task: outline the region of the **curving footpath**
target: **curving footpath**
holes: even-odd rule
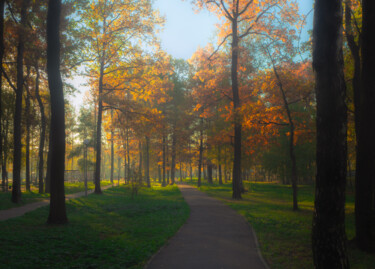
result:
[[[0,221],[4,221],[12,218],[19,217],[40,207],[48,205],[50,201],[49,199],[45,199],[45,200],[38,202],[27,204],[23,206],[8,209],[4,210],[0,210]],[[85,195],[84,191],[82,192],[66,195],[66,200],[68,200],[81,197]],[[113,185],[108,185],[101,188],[103,190],[110,188]],[[88,194],[90,194],[94,192],[94,190],[88,190]]]
[[[190,216],[186,223],[179,231],[151,260],[146,266],[147,269],[239,269],[267,269],[269,268],[261,256],[255,234],[244,218],[228,206],[216,199],[209,196],[186,184],[178,184],[180,189],[191,210]]]

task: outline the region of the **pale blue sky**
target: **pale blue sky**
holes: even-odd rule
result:
[[[208,42],[212,41],[215,35],[215,25],[218,21],[215,16],[206,11],[202,11],[196,14],[193,10],[193,6],[190,2],[190,0],[154,0],[155,7],[159,9],[161,14],[165,16],[166,20],[164,30],[160,35],[163,49],[176,58],[180,58],[189,59],[199,46],[204,47]],[[309,12],[313,6],[313,0],[298,0],[301,14],[305,14]],[[305,30],[312,29],[312,20],[313,14],[311,13],[308,18]],[[302,37],[306,37],[305,33]]]

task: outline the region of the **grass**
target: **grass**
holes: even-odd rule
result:
[[[203,183],[200,190],[205,192],[211,196],[218,198],[222,200],[246,218],[255,230],[259,240],[262,254],[272,269],[292,269],[313,268],[311,244],[311,234],[312,218],[314,202],[314,190],[312,186],[300,186],[298,196],[300,210],[295,213],[292,209],[292,191],[291,187],[277,184],[246,182],[246,188],[250,191],[243,195],[243,201],[235,201],[231,199],[232,192],[231,188],[231,184],[220,185],[216,184],[211,185]],[[375,255],[366,254],[358,250],[353,243],[349,243],[349,257],[352,269],[375,269]],[[353,238],[355,234],[354,227],[354,198],[352,194],[347,194],[346,219],[346,223],[347,235],[349,240]],[[188,183],[196,185],[195,180],[193,183],[187,180]]]
[[[156,185],[149,189],[141,189],[138,195],[132,200],[130,187],[125,186],[109,188],[101,195],[90,195],[85,198],[74,199],[67,202],[67,209],[69,224],[61,226],[50,226],[45,223],[48,215],[48,207],[44,207],[29,213],[22,217],[0,222],[0,251],[1,268],[114,268],[142,268],[150,258],[179,228],[186,220],[189,214],[189,209],[176,186],[161,187]]]
[[[22,206],[26,204],[37,202],[44,200],[49,198],[49,194],[44,193],[40,194],[38,192],[38,187],[32,186],[30,191],[22,191],[21,198],[21,202],[17,204],[11,202],[11,191],[5,192],[0,191],[0,210],[3,210],[16,207]],[[84,182],[65,182],[65,194],[71,194],[80,192],[85,191]],[[101,186],[106,186],[111,184],[110,181],[101,181]],[[88,189],[94,189],[94,185],[92,182],[88,182]]]

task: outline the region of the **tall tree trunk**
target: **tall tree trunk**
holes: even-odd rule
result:
[[[347,253],[345,229],[345,200],[347,153],[347,113],[345,101],[346,97],[346,90],[343,69],[342,30],[342,0],[329,1],[323,0],[315,0],[315,7],[313,37],[314,42],[313,53],[313,66],[315,71],[316,83],[317,117],[317,149],[316,154],[317,168],[315,198],[315,209],[313,217],[312,242],[313,255],[315,268],[349,268]]]
[[[35,90],[35,92],[40,111],[41,117],[41,131],[39,143],[39,150],[38,154],[39,160],[38,168],[39,186],[39,193],[43,192],[43,184],[44,168],[43,170],[44,164],[44,145],[45,141],[46,125],[46,118],[44,110],[44,105],[41,98],[39,91],[39,77],[40,79],[39,68],[38,63],[36,63],[35,69],[36,73]]]
[[[147,187],[151,187],[150,181],[149,164],[149,149],[150,139],[147,135],[146,137],[146,154],[145,158],[146,156],[145,164],[146,168],[145,166],[145,174],[147,185]]]
[[[213,166],[211,160],[208,159],[207,162],[207,166],[208,178],[208,182],[209,184],[213,184]]]
[[[0,0],[0,66],[1,70],[0,75],[0,163],[2,167],[2,188],[4,192],[5,190],[5,177],[3,177],[3,173],[4,165],[3,167],[4,159],[4,155],[3,151],[4,149],[3,144],[5,140],[3,131],[2,126],[2,119],[3,115],[2,106],[2,95],[3,91],[2,78],[2,70],[4,54],[4,8],[5,0]]]
[[[127,148],[126,146],[127,150],[128,165],[127,169],[128,168],[127,177],[127,181],[129,184],[130,180],[131,170],[130,164],[131,164],[130,160],[130,156],[129,141],[129,128],[127,128],[127,133],[126,138]]]
[[[242,121],[239,109],[240,109],[240,102],[238,84],[238,54],[239,50],[238,43],[238,31],[237,18],[232,19],[232,48],[231,46],[232,54],[231,79],[232,83],[233,102],[234,122],[234,152],[233,169],[233,173],[232,190],[233,188],[232,198],[237,200],[242,199],[241,192],[241,151],[242,129]]]
[[[172,141],[171,158],[172,156],[171,163],[171,184],[173,185],[175,184],[175,180],[176,160],[176,130],[175,125],[173,129]]]
[[[63,224],[68,222],[66,212],[64,186],[65,156],[65,121],[64,98],[63,88],[60,71],[60,28],[59,30],[60,22],[61,0],[49,0],[48,10],[47,25],[47,69],[51,103],[51,126],[50,130],[51,136],[51,186],[50,207],[48,221],[49,224]]]
[[[221,159],[221,148],[219,144],[218,149],[218,165],[219,181],[219,185],[222,185],[223,183],[222,178],[222,174]]]
[[[26,127],[26,165],[25,169],[26,179],[26,190],[30,192],[30,128],[31,124],[30,119],[30,95],[28,87],[28,83],[26,83],[26,105],[25,109]],[[29,74],[29,69],[28,72]]]
[[[121,167],[121,159],[122,158],[118,157],[118,178],[117,176],[118,182],[118,187],[120,185],[120,181]]]
[[[203,154],[203,118],[201,118],[200,138],[199,154],[198,169],[198,177],[197,186],[200,187],[201,185],[201,174],[202,170]]]
[[[289,105],[283,86],[282,81],[279,75],[274,61],[271,54],[267,48],[267,51],[270,59],[272,62],[273,70],[278,82],[278,86],[282,95],[285,110],[287,114],[289,123],[289,129],[290,135],[289,140],[289,153],[292,165],[291,176],[292,185],[293,193],[293,209],[294,211],[298,210],[298,206],[297,191],[298,193],[297,180],[298,176],[297,175],[297,168],[295,152],[294,146],[294,142],[295,128]]]
[[[98,108],[97,120],[96,141],[96,155],[95,172],[94,176],[95,190],[95,194],[102,194],[100,183],[101,171],[101,151],[102,147],[101,143],[102,123],[102,112],[103,108],[102,99],[103,84],[104,70],[104,61],[102,58],[100,65],[99,85]]]
[[[13,126],[14,124],[13,141],[14,148],[13,153],[13,176],[12,197],[11,199],[13,203],[19,203],[21,198],[21,154],[22,146],[21,142],[22,132],[21,128],[22,116],[22,100],[24,79],[23,68],[24,46],[25,33],[25,29],[27,25],[27,9],[29,4],[29,0],[23,0],[21,8],[21,23],[19,27],[18,34],[17,57],[16,61],[17,69],[17,79],[16,98],[14,115],[14,119]]]
[[[111,123],[112,121],[111,130],[111,167],[110,180],[113,185],[114,169],[114,139],[113,120],[113,108],[111,111]]]
[[[163,131],[162,146],[162,186],[166,186],[166,144],[166,138],[164,133]]]
[[[158,175],[159,183],[163,182],[162,181],[161,172],[161,168],[159,164],[158,166]]]
[[[139,183],[141,187],[143,183],[143,173],[142,169],[143,157],[143,149],[141,139],[139,141],[139,172],[138,170],[139,178]]]
[[[375,114],[375,109],[374,105],[375,101],[375,68],[374,64],[375,58],[375,38],[373,32],[375,25],[375,5],[374,1],[364,0],[362,2],[363,7],[362,44],[362,81],[361,86],[358,137],[357,157],[356,190],[355,210],[356,222],[356,234],[358,247],[362,250],[375,252],[375,168],[374,164],[375,158],[375,125],[373,121]]]
[[[50,150],[52,146],[51,145],[51,131],[49,135],[48,146],[47,163],[47,168],[45,182],[45,191],[46,193],[50,193],[51,187],[51,150]],[[41,185],[44,183],[39,180],[39,188],[40,188],[44,187]]]

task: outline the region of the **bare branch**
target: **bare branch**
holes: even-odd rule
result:
[[[232,34],[228,34],[219,45],[215,51],[208,57],[208,60],[211,60],[212,56],[214,56],[220,48],[226,41],[229,36],[232,36]]]
[[[245,11],[246,13],[246,11],[253,2],[253,0],[250,0],[245,6],[242,11],[239,12],[238,16],[241,16]]]

